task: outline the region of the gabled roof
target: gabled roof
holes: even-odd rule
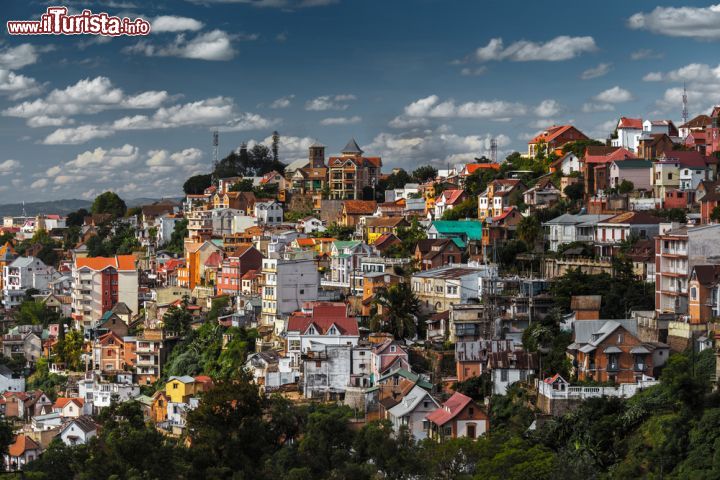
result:
[[[23,434],[19,434],[15,439],[14,442],[10,445],[8,450],[9,456],[14,457],[19,457],[23,455],[26,451],[31,450],[39,450],[40,446],[33,440],[29,437]]]
[[[419,375],[411,372],[405,369],[401,368],[384,374],[379,377],[378,382],[382,382],[392,377],[397,376],[404,378],[417,385],[427,390],[431,389],[433,386],[431,383],[425,380]]]
[[[471,164],[466,164],[461,172],[462,175],[467,176],[472,175],[475,171],[480,170],[492,170],[499,171],[501,166],[497,163],[469,163]]]
[[[703,155],[696,150],[688,150],[686,151],[674,150],[662,152],[658,156],[658,161],[663,162],[678,162],[682,168],[705,168],[710,164],[717,164],[717,158]]]
[[[459,202],[465,194],[464,190],[458,189],[454,189],[448,190],[443,191],[436,201],[438,202],[442,199],[444,199],[445,203],[449,205],[453,205]]]
[[[114,313],[121,315],[125,314],[126,315],[131,314],[132,312],[125,302],[119,302],[115,304],[115,306],[110,310]]]
[[[171,376],[168,380],[168,382],[175,380],[176,380],[184,384],[190,384],[195,382],[195,380],[192,376],[186,375],[182,376]]]
[[[420,403],[426,399],[432,402],[435,407],[439,407],[438,402],[432,397],[428,391],[415,384],[408,394],[404,396],[400,403],[391,408],[388,413],[397,418],[403,417],[414,411]]]
[[[498,352],[490,352],[488,355],[488,368],[493,369],[509,369],[534,370],[538,368],[538,359],[536,354],[522,351],[517,352],[511,351],[500,351]]]
[[[628,159],[636,159],[637,157],[634,153],[624,148],[620,147],[615,149],[611,152],[604,154],[586,154],[585,158],[585,162],[589,164],[597,164],[610,163],[614,161],[618,162],[627,160]]]
[[[642,118],[633,118],[621,117],[618,123],[617,129],[634,129],[643,130],[643,122]]]
[[[431,422],[439,426],[442,426],[457,416],[468,405],[472,402],[471,398],[459,392],[455,392],[442,406],[431,413],[427,415],[426,419]]]
[[[69,403],[73,403],[79,407],[82,408],[84,404],[84,399],[79,397],[61,397],[56,399],[55,403],[53,405],[53,409],[62,409]]]
[[[357,317],[348,317],[347,312],[347,305],[339,302],[313,302],[311,312],[309,313],[296,312],[289,318],[287,331],[299,332],[303,335],[312,324],[321,335],[326,335],[330,328],[334,325],[341,335],[346,335],[355,336],[359,335],[358,322]]]
[[[93,419],[88,415],[82,415],[78,417],[68,421],[63,426],[60,432],[61,434],[70,427],[74,426],[78,428],[86,434],[97,430],[97,425]]]
[[[114,257],[93,257],[77,258],[75,264],[76,268],[88,268],[95,271],[101,271],[107,268],[114,268],[119,271],[136,271],[134,255],[118,255]]]
[[[712,286],[717,285],[720,280],[720,265],[695,265],[690,278],[695,279],[703,286]]]

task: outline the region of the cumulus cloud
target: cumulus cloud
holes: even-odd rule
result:
[[[542,101],[534,110],[535,114],[540,117],[551,117],[556,115],[561,112],[562,106],[555,100],[551,99],[547,99]]]
[[[82,153],[78,155],[72,160],[65,164],[65,170],[68,169],[73,172],[81,172],[88,168],[96,168],[111,169],[117,167],[126,166],[134,163],[139,157],[139,149],[129,144],[126,144],[121,147],[108,150],[100,147]]]
[[[81,144],[94,139],[103,138],[107,137],[113,134],[112,130],[93,125],[83,125],[78,127],[66,128],[61,128],[56,130],[47,136],[42,142],[44,145],[66,145]]]
[[[1,113],[5,116],[16,117],[28,119],[28,126],[46,126],[47,118],[61,118],[81,114],[93,114],[112,109],[138,109],[157,108],[169,98],[167,91],[147,91],[132,95],[125,94],[122,89],[115,87],[108,77],[99,76],[94,78],[85,78],[63,89],[54,89],[46,97],[20,103],[6,109]]]
[[[46,187],[49,183],[48,179],[42,178],[31,183],[30,187],[33,189],[38,189]]]
[[[174,32],[185,31],[199,31],[204,25],[203,23],[193,18],[170,15],[156,17],[151,23],[151,31],[154,33]]]
[[[175,57],[212,61],[224,61],[231,60],[237,53],[232,43],[233,37],[225,31],[217,29],[206,33],[199,34],[189,40],[184,33],[177,35],[172,43],[164,45],[157,45],[144,39],[134,45],[124,48],[123,52],[127,54],[141,54],[146,56]]]
[[[720,98],[720,65],[714,66],[698,63],[691,63],[680,68],[666,72],[653,72],[645,76],[646,81],[663,81],[686,84],[689,109],[694,110],[707,111],[713,105],[714,99]],[[683,88],[678,86],[667,89],[661,98],[656,103],[660,110],[677,109],[682,103]]]
[[[411,103],[404,108],[404,115],[411,118],[415,117],[428,118],[490,118],[499,116],[501,117],[526,114],[527,109],[523,104],[496,100],[486,101],[466,102],[458,104],[452,99],[441,101],[438,95],[431,95]]]
[[[6,174],[11,172],[19,168],[21,164],[16,160],[9,159],[2,162],[0,162],[0,173]]]
[[[518,41],[506,46],[502,38],[492,38],[486,46],[478,48],[475,52],[474,59],[481,62],[506,60],[517,61],[560,61],[572,59],[584,53],[598,50],[592,36],[574,37],[562,35],[545,42],[533,42],[524,40]]]
[[[633,96],[629,91],[618,86],[615,86],[611,88],[603,91],[596,95],[594,98],[596,101],[604,103],[621,103],[633,100]]]
[[[457,163],[471,161],[476,157],[490,154],[491,140],[495,138],[498,146],[501,150],[508,147],[511,143],[510,138],[504,135],[493,136],[489,134],[481,135],[460,135],[450,132],[447,127],[435,129],[417,129],[401,133],[391,133],[383,132],[378,134],[371,143],[362,147],[367,152],[383,157],[386,163],[392,161],[393,165],[410,169],[414,168],[421,164],[432,164],[439,167],[444,166],[448,163]]]
[[[22,75],[6,69],[0,68],[0,94],[8,96],[11,100],[15,100],[38,94],[42,91],[42,86],[33,78]]]
[[[188,148],[171,154],[168,150],[163,149],[159,150],[152,150],[148,152],[148,157],[145,163],[149,167],[151,172],[156,173],[164,173],[173,171],[179,168],[192,170],[197,166],[197,162],[203,157],[203,153],[200,149],[194,148]]]
[[[270,106],[271,109],[281,109],[288,108],[291,104],[292,100],[294,99],[295,95],[289,95],[287,96],[278,98],[271,103]]]
[[[29,65],[36,63],[39,57],[38,49],[31,44],[24,43],[15,47],[7,47],[1,50],[0,51],[0,67],[12,70],[16,70]]]
[[[583,71],[580,77],[583,80],[587,80],[595,78],[601,77],[609,73],[612,69],[612,63],[601,63],[594,67]]]
[[[474,68],[466,67],[461,69],[460,73],[464,76],[479,76],[484,74],[488,71],[486,66],[481,66],[479,67]]]
[[[276,119],[268,119],[258,114],[250,113],[243,113],[228,121],[223,125],[217,128],[221,131],[248,131],[266,129],[274,126],[280,123],[280,120]]]
[[[326,95],[320,96],[306,102],[305,109],[311,111],[342,110],[346,110],[349,106],[348,101],[356,100],[356,96],[351,94],[339,94],[337,95]]]
[[[351,117],[333,117],[322,119],[319,123],[324,126],[340,125],[359,124],[363,119],[359,116],[353,116]]]
[[[657,7],[649,13],[642,12],[632,15],[628,21],[628,26],[632,29],[641,29],[664,35],[679,37],[688,37],[705,40],[715,40],[720,39],[720,4],[703,7]]]

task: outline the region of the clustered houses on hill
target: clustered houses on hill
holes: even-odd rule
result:
[[[41,227],[66,228],[63,217],[7,218],[3,225],[17,237],[0,248],[3,305],[8,313],[1,348],[13,368],[0,368],[0,411],[24,424],[4,460],[14,470],[35,459],[56,436],[69,445],[87,442],[98,431],[93,418],[115,400],[140,402],[146,419],[167,435],[185,435],[188,413],[197,407],[222,369],[245,369],[263,392],[345,403],[369,419],[387,419],[396,432],[405,427],[417,439],[477,438],[492,428],[483,395],[510,395],[517,386],[538,391],[538,409],[558,415],[592,393],[572,381],[603,382],[603,395],[626,397],[655,383],[671,352],[707,347],[714,335],[714,319],[720,315],[720,188],[717,181],[719,107],[676,128],[671,121],[621,117],[607,142],[597,145],[573,125],[553,126],[529,141],[527,155],[513,154],[500,164],[482,160],[420,175],[384,174],[382,158],[369,156],[351,139],[338,155],[326,157],[326,146],[313,142],[305,159],[258,177],[222,177],[180,202],[164,201],[142,207],[131,216],[90,215],[78,222],[75,245],[50,257],[47,247],[21,242]],[[34,391],[24,376],[38,368],[70,375],[71,381],[54,392]],[[606,280],[604,273],[634,290],[619,299],[611,284],[588,293],[591,283],[555,290],[570,275]],[[551,346],[531,343],[525,333],[539,325],[568,342]],[[112,248],[111,235],[129,231],[120,248]],[[76,355],[60,353],[69,340],[78,344]],[[39,309],[44,317],[12,324]]]

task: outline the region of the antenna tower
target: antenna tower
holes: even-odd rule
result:
[[[497,163],[497,151],[498,147],[497,145],[497,141],[494,137],[493,139],[492,137],[490,145],[490,150],[491,160],[493,163]]]
[[[687,97],[687,93],[685,84],[684,82],[683,86],[682,105],[683,103],[682,116],[683,124],[685,124],[688,122],[688,118]]]

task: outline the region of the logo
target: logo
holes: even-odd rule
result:
[[[120,36],[124,35],[131,36],[138,36],[149,35],[151,28],[150,22],[141,18],[131,19],[127,17],[122,18],[104,13],[93,13],[87,8],[77,15],[69,15],[67,7],[52,6],[47,8],[46,13],[42,14],[39,21],[29,20],[15,20],[7,21],[7,30],[10,35],[85,35]]]

